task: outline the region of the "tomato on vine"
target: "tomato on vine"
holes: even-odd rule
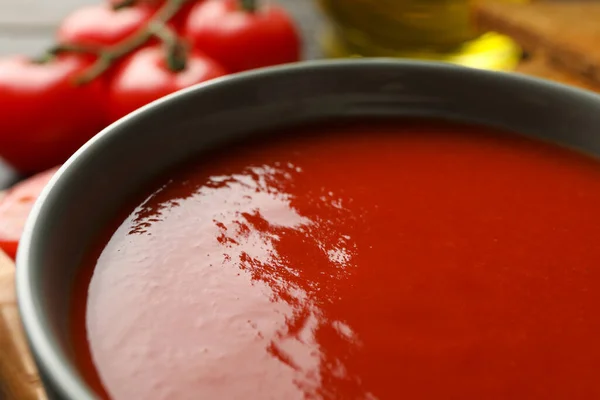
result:
[[[104,109],[106,102],[106,93],[104,85],[98,80],[85,85],[76,84],[76,79],[91,63],[79,54],[58,54],[46,60],[32,60],[21,55],[0,60],[0,102],[4,116],[0,120],[0,156],[22,173],[38,172],[63,162],[84,143],[105,126],[106,121]]]
[[[205,0],[195,4],[190,11],[184,27],[184,32],[195,48],[203,52],[219,62],[230,71],[235,72],[261,67],[298,61],[301,53],[301,43],[299,34],[292,19],[284,9],[275,5],[268,5],[261,7],[257,4],[257,0]]]
[[[121,42],[144,26],[152,17],[156,10],[147,6],[129,6],[116,8],[108,4],[100,4],[83,7],[69,14],[62,22],[57,33],[57,41],[63,44],[96,47],[112,46]]]
[[[170,0],[108,0],[108,4],[113,7],[119,9],[134,6],[150,7],[156,9],[164,5],[165,2]],[[189,9],[199,0],[184,0],[180,2],[180,10],[173,17],[170,21],[171,28],[179,32],[180,32]]]
[[[32,60],[25,57],[16,57],[0,60],[0,100],[6,117],[0,120],[0,156],[22,173],[36,172],[64,161],[81,145],[107,124],[150,102],[180,89],[233,72],[271,65],[298,61],[300,54],[300,38],[292,20],[282,7],[271,5],[259,7],[256,0],[108,0],[101,5],[85,7],[73,13],[64,20],[57,34],[59,45],[52,49],[44,60]],[[188,39],[193,44],[190,51],[186,45]],[[157,41],[163,42],[164,48],[157,45]]]
[[[192,85],[225,75],[228,72],[215,61],[194,50],[189,54],[177,54],[177,50],[166,55],[164,47],[158,46],[149,46],[140,50],[129,56],[115,72],[109,88],[108,115],[112,122],[161,97]]]

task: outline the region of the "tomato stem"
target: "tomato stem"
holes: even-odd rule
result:
[[[256,0],[240,0],[240,2],[242,9],[250,13],[253,13],[257,11],[258,5]]]
[[[54,59],[55,55],[49,52],[47,52],[42,55],[38,57],[31,59],[32,64],[38,64],[40,65],[48,63]]]
[[[166,0],[150,21],[130,37],[119,44],[110,48],[97,51],[98,58],[96,62],[76,79],[76,84],[85,84],[92,81],[107,71],[114,63],[142,46],[151,38],[157,35],[158,26],[166,28],[166,23],[174,17],[182,8],[185,4],[196,0]]]
[[[74,53],[87,54],[91,54],[98,55],[98,49],[94,48],[76,45],[64,44],[58,44],[58,45],[51,47],[48,51],[49,54],[54,55],[58,55],[62,53]]]
[[[74,45],[58,44],[48,49],[45,54],[39,57],[32,60],[33,63],[40,64],[44,64],[49,62],[56,58],[59,54],[64,53],[71,53],[90,54],[97,55],[98,51],[97,49]]]
[[[167,53],[166,56],[167,65],[170,70],[174,72],[179,72],[185,70],[187,62],[187,58],[188,52],[187,47],[183,40],[181,40],[173,30],[164,24],[160,24],[152,23],[150,28],[154,35],[162,41]]]
[[[137,0],[123,0],[121,1],[116,3],[111,7],[115,10],[118,10],[134,6],[136,4]]]

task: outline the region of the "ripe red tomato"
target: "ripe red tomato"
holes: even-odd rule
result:
[[[73,12],[64,19],[57,33],[57,39],[59,43],[95,47],[115,45],[131,35],[152,17],[155,12],[153,8],[142,6],[127,7],[116,10],[109,4],[100,4],[83,7]]]
[[[195,84],[203,82],[226,74],[225,70],[216,62],[198,52],[194,52],[188,56],[186,67],[183,71],[175,72],[170,70],[166,61],[166,51],[160,46],[149,46],[139,50],[124,60],[123,64],[116,70],[109,88],[109,116],[112,121],[119,119],[140,107],[168,94]]]
[[[57,167],[51,169],[38,174],[22,182],[17,184],[7,192],[5,196],[0,200],[0,248],[9,256],[14,259],[15,258],[18,245],[27,218],[34,204],[42,190],[57,170]]]
[[[300,38],[292,19],[283,8],[273,5],[252,12],[242,9],[242,0],[207,0],[197,3],[192,7],[184,27],[185,34],[191,41],[193,46],[219,62],[231,72],[236,72],[261,67],[298,61],[300,57]]]
[[[44,64],[38,64],[23,56],[19,56],[0,60],[0,103],[2,107],[2,118],[0,118],[0,156],[19,171],[25,173],[38,172],[63,162],[79,147],[105,126],[106,118],[104,108],[106,102],[105,88],[99,80],[85,85],[78,86],[73,83],[74,78],[90,63],[77,54],[63,54]]]

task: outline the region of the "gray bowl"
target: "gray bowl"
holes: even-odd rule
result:
[[[552,141],[596,155],[600,155],[600,96],[554,83],[512,74],[488,72],[441,64],[387,60],[355,60],[306,63],[254,71],[220,79],[182,91],[143,108],[106,129],[81,148],[56,174],[34,207],[21,242],[17,263],[17,293],[24,326],[48,392],[55,398],[78,400],[94,399],[95,395],[82,378],[74,362],[67,326],[70,284],[84,254],[95,239],[97,233],[131,195],[162,171],[190,157],[264,130],[272,130],[308,122],[360,117],[431,117],[478,123]]]

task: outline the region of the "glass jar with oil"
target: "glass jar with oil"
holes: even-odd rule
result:
[[[331,23],[322,38],[324,49],[329,56],[336,57],[361,56],[368,57],[399,57],[446,61],[469,66],[488,69],[507,70],[513,69],[519,61],[521,54],[519,47],[508,37],[495,33],[482,33],[477,31],[473,23],[472,13],[477,0],[318,0]],[[505,0],[515,2],[524,2],[528,0]]]

